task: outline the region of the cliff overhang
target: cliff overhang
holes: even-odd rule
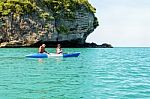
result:
[[[94,31],[94,30],[98,25],[98,21],[94,14],[94,12],[97,10],[89,4],[87,0],[64,0],[66,1],[60,0],[2,0],[4,1],[0,1],[0,47],[32,47],[38,45],[42,43],[46,43],[48,46],[53,47],[58,43],[62,43],[64,46],[69,47],[82,47],[86,46],[87,43],[85,42],[88,35]]]

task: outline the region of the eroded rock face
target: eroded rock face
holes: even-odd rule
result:
[[[37,12],[32,12],[34,13],[24,15],[22,16],[14,17],[13,12],[11,15],[3,17],[0,20],[0,47],[11,47],[32,46],[38,43],[38,42],[42,43],[47,42],[60,42],[67,41],[68,43],[72,41],[76,42],[73,44],[84,44],[86,39],[88,35],[94,31],[94,30],[98,25],[97,19],[94,14],[86,9],[86,7],[82,6],[81,9],[77,9],[75,12],[75,15],[73,19],[68,18],[64,18],[60,17],[56,19],[56,18],[49,20],[44,19],[40,18]],[[40,8],[40,9],[44,10],[46,9],[51,16],[53,13],[47,9],[45,7],[44,9]],[[63,31],[58,29],[61,29],[62,27]]]

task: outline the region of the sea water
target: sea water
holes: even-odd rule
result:
[[[64,48],[63,51],[67,53],[70,52],[81,52],[80,57],[70,58],[54,58],[36,59],[26,58],[25,55],[37,52],[37,48],[1,48],[0,51],[0,99],[138,99],[136,98],[143,99],[150,99],[150,48],[114,48],[110,49],[96,48]],[[47,51],[51,52],[55,52],[55,49],[47,48]]]

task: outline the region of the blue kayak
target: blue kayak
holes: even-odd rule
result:
[[[66,58],[69,57],[78,57],[80,54],[80,52],[75,52],[73,53],[67,53],[61,54],[49,53],[51,54],[43,53],[37,53],[26,55],[27,58],[44,58],[57,57],[62,57]]]

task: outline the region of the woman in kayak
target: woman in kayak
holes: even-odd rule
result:
[[[44,44],[42,44],[39,48],[39,53],[48,53],[49,54],[45,49],[46,45]]]
[[[58,44],[57,43],[56,54],[60,54],[63,53],[62,48],[61,50],[61,46],[62,45]]]

